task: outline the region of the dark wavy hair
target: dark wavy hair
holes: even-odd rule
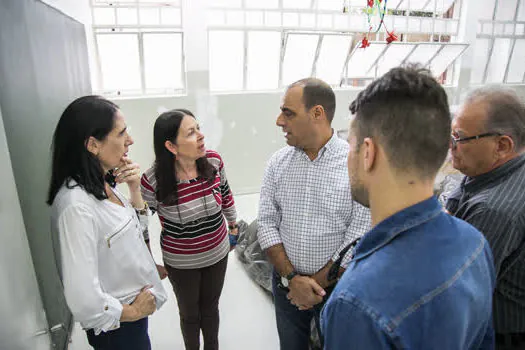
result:
[[[47,204],[51,206],[60,188],[66,183],[69,189],[78,185],[101,201],[107,198],[104,187],[104,171],[98,159],[86,149],[87,140],[92,136],[99,140],[104,140],[113,128],[115,115],[119,108],[116,104],[99,96],[84,96],[73,101],[63,112],[54,132],[52,144],[52,163],[51,178],[48,193]],[[76,181],[77,185],[71,186],[66,182],[71,179]]]
[[[185,115],[195,118],[192,112],[186,109],[174,109],[161,114],[157,119],[154,126],[154,143],[155,159],[154,166],[156,182],[156,200],[164,204],[169,205],[178,204],[177,181],[178,178],[175,166],[175,157],[165,146],[165,141],[170,141],[175,144],[179,131],[181,123]],[[217,170],[208,160],[206,156],[200,158],[196,161],[198,177],[209,182],[213,181],[216,175]]]

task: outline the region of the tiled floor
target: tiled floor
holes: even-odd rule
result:
[[[275,321],[273,304],[270,295],[257,285],[252,282],[233,251],[230,255],[225,284],[220,304],[221,321],[220,332],[220,347],[224,350],[267,350],[278,349],[279,345]],[[168,302],[150,318],[150,335],[153,350],[183,350],[184,346],[179,326],[178,308],[169,282],[166,278],[163,282],[169,294]],[[235,196],[239,218],[249,223],[256,218],[259,194]],[[69,350],[86,350],[91,349],[88,344],[84,333],[77,324],[73,333]],[[157,262],[161,262],[161,257],[159,243],[154,237],[155,232],[160,232],[158,220],[154,217],[150,224],[150,233],[152,237],[152,249]]]

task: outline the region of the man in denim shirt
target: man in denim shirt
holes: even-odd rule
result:
[[[349,107],[355,116],[349,134],[350,150],[348,161],[351,189],[354,200],[370,208],[373,228],[356,245],[352,260],[322,312],[322,326],[326,349],[415,349],[419,350],[442,349],[450,350],[477,349],[494,349],[494,332],[492,326],[492,297],[495,281],[495,275],[491,251],[483,235],[472,226],[445,213],[433,194],[434,179],[447,154],[451,131],[447,95],[429,71],[413,67],[393,69],[367,87]]]

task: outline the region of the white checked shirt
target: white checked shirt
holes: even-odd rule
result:
[[[269,161],[265,173],[261,190],[258,223],[258,239],[263,249],[282,243],[289,259],[298,273],[308,275],[316,274],[331,258],[334,262],[339,256],[339,252],[354,239],[361,236],[369,230],[371,224],[369,210],[351,199],[347,167],[349,144],[334,135],[320,151],[316,159],[311,161],[304,151],[298,148],[288,146],[276,152]],[[345,255],[341,266],[346,267],[350,259],[350,252]]]

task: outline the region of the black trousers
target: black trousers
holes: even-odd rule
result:
[[[86,331],[89,344],[96,350],[151,350],[150,340],[148,334],[148,318],[146,317],[140,320],[132,322],[121,322],[118,329],[106,332],[102,332],[97,336],[92,329]]]
[[[186,350],[200,350],[200,331],[202,330],[204,345],[204,350],[219,350],[218,340],[219,326],[219,299],[222,292],[227,267],[228,255],[217,263],[208,267],[197,269],[176,269],[165,264],[168,274],[169,279],[173,287],[178,302],[181,329],[185,344]]]

